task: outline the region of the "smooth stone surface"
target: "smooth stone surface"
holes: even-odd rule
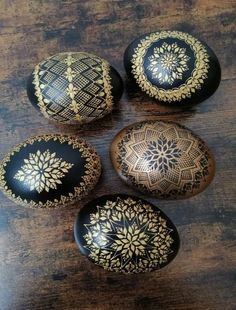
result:
[[[156,98],[160,103],[167,104],[185,105],[199,103],[206,99],[213,94],[219,85],[221,77],[221,71],[219,62],[215,54],[206,44],[187,33],[178,31],[163,31],[159,32],[155,32],[143,35],[132,42],[127,48],[124,55],[124,63],[128,76],[135,79],[140,88],[150,96]]]
[[[39,63],[35,68],[29,79],[27,88],[28,96],[32,104],[42,112],[45,117],[60,123],[67,123],[71,124],[78,123],[87,123],[103,117],[112,111],[113,105],[121,98],[123,91],[123,82],[118,72],[105,60],[95,55],[83,52],[74,52],[70,53],[62,53],[56,54]]]
[[[103,196],[92,201],[85,205],[80,212],[75,222],[74,231],[75,239],[81,252],[98,265],[109,271],[125,273],[138,273],[156,270],[165,266],[171,262],[177,254],[179,246],[179,237],[176,228],[167,216],[162,211],[152,204],[142,199],[132,196],[118,194],[116,195]]]
[[[130,125],[121,130],[115,137],[112,142],[110,155],[114,167],[118,174],[126,183],[143,192],[154,196],[158,198],[164,198],[171,199],[191,197],[201,192],[207,187],[214,177],[215,165],[214,160],[207,146],[201,139],[188,129],[174,122],[154,121],[145,121]]]
[[[98,181],[101,171],[101,166],[100,159],[93,147],[84,140],[72,136],[54,135],[52,134],[32,137],[14,148],[2,160],[0,166],[0,186],[7,196],[18,204],[36,208],[53,208],[67,205],[82,198],[90,192]]]

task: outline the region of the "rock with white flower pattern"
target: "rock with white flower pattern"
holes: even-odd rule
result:
[[[53,208],[67,205],[82,198],[92,190],[98,181],[101,171],[101,163],[98,155],[91,145],[82,139],[70,136],[58,135],[48,135],[36,136],[29,139],[12,149],[11,152],[4,157],[0,164],[0,186],[7,196],[18,204],[24,205],[35,208]]]
[[[217,58],[213,51],[203,42],[184,32],[176,31],[163,31],[159,32],[155,32],[143,35],[132,42],[127,48],[124,55],[124,63],[128,76],[134,79],[140,88],[150,96],[156,98],[160,103],[169,104],[185,105],[198,103],[204,100],[213,94],[219,85],[221,77],[221,69]]]
[[[125,273],[141,273],[156,270],[165,266],[173,260],[177,253],[179,248],[179,238],[178,233],[174,225],[166,215],[162,211],[152,204],[142,199],[132,196],[118,194],[116,195],[103,196],[92,201],[85,205],[79,213],[74,226],[74,233],[77,244],[81,252],[98,265],[109,271]]]
[[[214,160],[205,142],[188,129],[176,123],[163,121],[145,121],[130,125],[121,130],[114,138],[111,147],[111,159],[114,167],[118,174],[126,183],[143,192],[154,196],[158,198],[171,199],[191,197],[203,191],[210,183],[214,177],[215,167]]]
[[[67,52],[56,54],[39,63],[35,68],[29,79],[27,88],[28,96],[31,102],[36,108],[40,110],[45,117],[59,123],[72,124],[76,124],[87,123],[103,117],[112,111],[113,106],[121,97],[123,90],[123,84],[120,76],[116,70],[105,60],[95,55],[83,52]]]

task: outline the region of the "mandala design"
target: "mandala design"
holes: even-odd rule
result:
[[[190,57],[186,55],[186,49],[178,46],[177,43],[169,44],[164,42],[161,47],[155,48],[153,55],[149,57],[149,64],[148,68],[152,73],[152,77],[158,80],[160,84],[167,83],[172,85],[174,81],[178,79],[182,79],[182,74],[189,69],[187,65],[188,61]]]
[[[110,66],[106,61],[94,55],[81,52],[79,53],[59,53],[47,59],[36,66],[33,75],[33,82],[35,89],[35,94],[37,98],[39,107],[44,116],[63,123],[69,123],[75,121],[84,122],[88,122],[96,118],[100,118],[112,110],[113,100],[111,91],[112,89],[110,74]]]
[[[187,33],[176,31],[163,31],[161,32],[151,33],[141,40],[135,50],[131,61],[132,63],[132,72],[138,84],[143,91],[144,91],[150,96],[162,101],[166,102],[181,101],[182,99],[189,98],[199,89],[200,89],[208,76],[209,66],[209,57],[205,48],[202,43]],[[179,86],[174,88],[165,89],[158,87],[150,82],[146,75],[144,65],[144,60],[148,50],[152,45],[153,43],[163,39],[167,39],[172,38],[177,40],[183,41],[190,47],[194,54],[194,68],[188,79]],[[149,68],[157,76],[160,83],[167,82],[171,85],[176,79],[180,79],[180,77],[187,69],[187,63],[189,58],[183,50],[175,43],[173,44],[163,44],[161,48],[155,50],[149,61],[154,61],[154,65],[150,64]],[[168,70],[168,75],[160,75],[160,68],[162,67]],[[173,52],[176,45],[179,51]]]
[[[29,159],[24,159],[25,164],[21,168],[16,174],[14,178],[22,182],[27,185],[30,189],[30,191],[35,190],[40,193],[44,190],[48,192],[51,189],[56,189],[58,184],[62,184],[61,180],[73,165],[64,161],[60,158],[56,158],[56,153],[51,154],[48,150],[42,153],[38,150],[35,154],[29,153]]]
[[[86,242],[85,247],[89,252],[89,257],[97,264],[108,270],[113,271],[127,273],[135,273],[149,271],[160,268],[162,264],[166,263],[168,259],[168,255],[172,253],[171,245],[174,241],[170,235],[172,229],[167,226],[166,220],[161,217],[159,212],[155,211],[151,205],[142,203],[141,201],[136,201],[130,198],[124,199],[117,198],[117,201],[108,201],[103,205],[96,206],[96,213],[91,214],[89,223],[85,224],[87,232],[83,237]]]
[[[160,137],[158,141],[152,141],[148,142],[147,147],[147,151],[144,152],[142,157],[140,161],[141,161],[148,162],[148,165],[150,169],[150,171],[155,170],[159,170],[161,174],[166,174],[168,170],[175,168],[182,153],[181,149],[177,149],[177,142],[172,140],[168,140],[162,135]],[[141,165],[143,164],[140,162],[140,166]]]
[[[115,167],[120,172],[124,179],[142,191],[149,193],[161,198],[177,198],[183,196],[191,196],[203,190],[209,183],[213,176],[209,169],[215,165],[204,142],[197,137],[189,130],[172,122],[150,121],[135,124],[127,128],[119,136],[118,140],[114,140],[117,149],[116,156],[112,159]]]
[[[101,165],[100,158],[92,146],[88,144],[85,140],[76,138],[72,136],[54,135],[43,135],[39,136],[33,137],[13,148],[11,152],[6,155],[1,162],[0,167],[0,186],[6,195],[13,201],[18,204],[34,208],[54,208],[68,205],[73,201],[80,199],[87,195],[97,182],[101,172]],[[80,156],[85,160],[84,173],[79,184],[67,195],[62,195],[55,199],[44,202],[40,201],[28,200],[14,193],[11,187],[6,180],[7,168],[13,157],[23,149],[30,145],[32,145],[36,142],[40,142],[42,141],[46,142],[51,141],[56,141],[61,144],[65,143],[80,152]],[[70,169],[72,169],[72,164],[60,160],[60,172],[64,174]],[[59,162],[53,157],[52,159],[58,168]],[[23,171],[24,166],[20,169]],[[65,163],[65,167],[61,166]],[[19,173],[16,177],[20,177]],[[44,163],[46,161],[40,160]]]

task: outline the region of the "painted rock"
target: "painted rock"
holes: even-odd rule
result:
[[[100,158],[91,145],[88,144],[85,140],[76,138],[71,136],[55,135],[43,135],[30,138],[12,149],[10,153],[5,156],[1,162],[0,169],[0,186],[7,196],[18,204],[24,205],[37,208],[51,208],[60,206],[64,206],[82,198],[94,187],[99,178],[101,170]]]
[[[123,91],[123,83],[120,76],[116,70],[110,66],[108,62],[95,55],[90,54],[83,52],[75,53],[60,53],[50,57],[38,64],[35,68],[29,79],[27,88],[28,96],[32,104],[42,112],[45,117],[60,123],[86,123],[101,118],[110,113],[115,102],[119,100]]]
[[[181,105],[198,103],[204,100],[213,94],[219,85],[221,76],[221,69],[217,58],[213,51],[203,42],[184,32],[176,31],[162,31],[143,35],[132,42],[127,48],[124,55],[124,63],[128,76],[134,78],[139,87],[150,96],[156,98],[160,103]]]
[[[112,271],[126,273],[137,273],[156,270],[166,266],[177,254],[179,246],[179,238],[178,233],[175,227],[168,217],[157,207],[146,201],[133,196],[123,195],[117,195],[103,196],[88,203],[80,212],[75,223],[74,229],[75,239],[81,252],[98,265],[107,270]]]
[[[126,183],[143,192],[154,196],[158,198],[164,198],[171,199],[191,197],[203,191],[209,184],[213,178],[215,167],[214,160],[205,143],[190,130],[176,123],[160,121],[144,121],[129,126],[121,130],[113,140],[111,147],[111,159],[114,167],[118,174]]]

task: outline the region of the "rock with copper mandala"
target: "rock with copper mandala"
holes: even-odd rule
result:
[[[219,85],[221,76],[221,69],[217,58],[213,51],[203,42],[184,32],[176,31],[162,31],[160,32],[155,32],[143,35],[132,42],[127,48],[124,55],[124,62],[127,73],[129,77],[134,78],[139,87],[150,96],[155,98],[161,103],[166,104],[185,105],[198,103],[204,100],[213,94]]]
[[[100,158],[92,146],[82,139],[69,136],[57,135],[48,135],[36,136],[29,139],[12,149],[10,153],[5,156],[1,162],[0,167],[0,186],[6,195],[18,204],[36,208],[53,208],[67,205],[85,196],[93,189],[99,178],[101,171],[101,167]]]
[[[34,106],[39,109],[45,117],[54,121],[61,123],[75,124],[78,123],[87,123],[96,119],[99,119],[110,113],[114,105],[120,98],[123,92],[123,83],[119,74],[107,61],[95,55],[83,52],[74,52],[72,53],[60,53],[52,56],[43,61],[36,66],[28,81],[27,91],[29,99]]]
[[[154,196],[158,198],[171,199],[191,197],[203,191],[213,179],[215,168],[214,160],[206,144],[201,139],[188,129],[176,123],[160,121],[146,121],[133,124],[121,130],[114,138],[111,147],[111,159],[114,167],[118,174],[126,183],[143,192]]]
[[[179,238],[178,233],[174,225],[171,221],[162,211],[152,204],[142,199],[132,196],[118,194],[116,195],[103,196],[92,201],[85,205],[80,212],[75,223],[74,230],[75,239],[81,252],[98,265],[109,271],[125,273],[139,273],[156,270],[165,266],[173,260],[177,253],[179,248]]]

